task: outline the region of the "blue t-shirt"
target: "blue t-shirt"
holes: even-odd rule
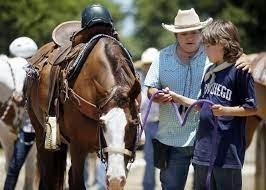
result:
[[[218,125],[219,126],[216,138],[215,140],[217,144],[213,144],[212,137],[214,137],[214,127],[218,127],[209,105],[203,104],[200,113],[200,121],[195,143],[195,148],[194,152],[193,163],[201,165],[209,166],[212,152],[212,148],[214,148],[213,155],[215,159],[214,165],[219,167],[228,168],[234,168],[238,169],[242,168],[244,162],[245,148],[245,127],[246,117],[226,116],[221,116],[217,117]],[[201,87],[201,94],[200,99],[206,99],[211,101],[215,104],[220,104],[224,106],[241,106],[247,108],[255,108],[256,106],[254,85],[254,81],[250,73],[235,68],[233,65],[221,71],[215,73],[215,79],[213,83],[210,83],[211,77],[206,81],[203,81]]]

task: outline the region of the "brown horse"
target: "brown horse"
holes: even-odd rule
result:
[[[88,152],[94,152],[98,150],[102,153],[102,159],[106,161],[107,171],[107,183],[108,189],[115,190],[123,189],[126,181],[127,169],[128,162],[134,159],[139,127],[138,107],[136,99],[140,92],[140,85],[139,81],[136,77],[132,62],[127,52],[118,41],[113,38],[105,36],[95,39],[95,44],[87,56],[84,50],[73,65],[73,60],[63,63],[60,68],[60,76],[57,81],[58,86],[58,91],[57,118],[61,135],[65,141],[61,143],[60,150],[52,152],[44,149],[45,133],[45,119],[44,106],[46,102],[43,94],[47,93],[48,73],[50,67],[54,67],[49,64],[44,65],[42,70],[39,74],[38,78],[33,80],[29,79],[28,88],[28,106],[29,114],[36,132],[36,137],[39,165],[41,173],[41,184],[44,189],[54,190],[63,189],[63,184],[66,159],[66,147],[65,143],[69,143],[71,159],[71,168],[69,172],[69,187],[74,190],[79,189],[85,189],[83,179],[84,160]],[[85,59],[77,65],[77,60]]]
[[[252,140],[254,133],[256,129],[262,121],[262,120],[266,120],[266,103],[265,105],[266,99],[265,93],[266,91],[266,53],[258,53],[256,54],[252,54],[248,55],[248,57],[252,64],[252,74],[255,82],[254,86],[255,86],[256,95],[258,107],[258,111],[256,116],[251,116],[247,118],[246,129],[246,139],[247,149],[250,144]]]
[[[246,134],[247,140],[247,146],[249,145],[253,137],[254,132],[257,131],[256,152],[256,168],[255,181],[255,185],[254,189],[261,190],[266,190],[266,177],[265,179],[266,173],[266,102],[266,93],[265,95],[266,89],[266,51],[265,52],[247,55],[253,65],[252,73],[255,83],[256,96],[257,100],[258,108],[258,112],[256,116],[248,117],[247,120]]]

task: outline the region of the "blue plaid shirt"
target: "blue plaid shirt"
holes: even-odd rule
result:
[[[149,70],[145,79],[144,86],[151,87],[161,89],[168,87],[173,91],[179,94],[195,99],[197,99],[200,93],[200,87],[204,72],[211,64],[208,59],[205,52],[203,47],[201,46],[198,51],[191,60],[189,64],[182,64],[176,53],[176,48],[177,44],[173,44],[161,50],[158,59],[153,62]],[[189,115],[187,122],[185,126],[181,128],[178,124],[174,108],[169,104],[160,104],[160,108],[159,123],[158,131],[156,137],[159,141],[167,145],[178,147],[193,146],[194,141],[199,120],[198,114],[194,111]]]

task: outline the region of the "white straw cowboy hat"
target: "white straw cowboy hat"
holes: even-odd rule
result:
[[[199,17],[195,11],[194,8],[192,8],[188,10],[181,10],[179,9],[177,14],[175,18],[174,25],[169,25],[162,23],[162,27],[169,31],[176,33],[191,31],[201,29],[205,27],[212,22],[212,20],[214,19],[210,18],[203,22],[200,21]]]
[[[141,69],[144,64],[151,64],[155,58],[159,55],[159,51],[155,48],[153,47],[151,47],[147,49],[142,53],[141,58],[141,60],[136,61],[134,64],[135,68],[137,69]]]

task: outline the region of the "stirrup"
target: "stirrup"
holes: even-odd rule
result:
[[[60,140],[59,132],[58,127],[56,120],[56,117],[49,117],[48,120],[45,125],[46,127],[45,145],[45,149],[53,151],[59,150]]]

